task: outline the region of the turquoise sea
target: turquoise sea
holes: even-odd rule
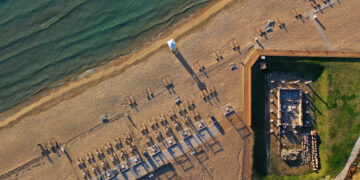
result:
[[[143,44],[152,41],[168,28],[172,24],[211,0],[0,0],[0,112],[4,111],[47,88],[51,88],[60,83],[62,79],[96,66],[104,62],[129,53]]]

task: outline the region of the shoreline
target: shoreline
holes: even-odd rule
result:
[[[254,54],[274,56],[286,53],[290,55],[308,54],[314,50],[316,55],[327,56],[337,54],[329,50],[320,33],[313,32],[316,27],[308,20],[304,23],[298,21],[285,10],[296,7],[306,9],[304,2],[284,1],[233,1],[227,6],[209,16],[207,20],[199,22],[187,31],[180,33],[190,20],[202,20],[193,15],[199,12],[210,12],[202,8],[181,19],[181,23],[168,26],[172,31],[165,33],[170,36],[174,32],[178,32],[178,47],[188,65],[195,70],[201,81],[210,87],[216,88],[218,97],[204,101],[195,81],[182,65],[180,59],[175,57],[167,47],[166,41],[162,42],[163,36],[152,40],[160,45],[142,59],[132,59],[134,55],[106,64],[101,67],[95,67],[96,73],[101,72],[100,79],[81,84],[57,96],[50,95],[48,101],[40,104],[32,110],[0,129],[0,136],[4,139],[2,143],[0,166],[2,173],[13,172],[8,178],[20,179],[24,178],[47,179],[72,179],[81,178],[81,170],[64,156],[58,157],[55,153],[50,156],[50,162],[45,158],[27,167],[29,160],[40,156],[36,143],[47,143],[52,137],[69,150],[72,159],[85,157],[86,152],[94,153],[98,148],[104,148],[104,143],[111,142],[112,138],[120,138],[129,133],[134,137],[135,143],[140,151],[147,149],[146,140],[141,132],[142,125],[148,126],[152,117],[157,117],[171,110],[177,110],[172,98],[193,99],[197,109],[203,120],[211,124],[210,116],[213,115],[219,122],[238,130],[231,134],[226,134],[212,143],[204,143],[205,154],[198,157],[210,159],[205,168],[194,158],[188,162],[195,164],[190,171],[173,163],[179,178],[189,178],[204,179],[208,178],[219,179],[251,179],[254,162],[253,155],[256,154],[254,147],[254,133],[250,127],[245,125],[251,125],[251,82],[252,78],[249,66]],[[360,17],[360,14],[350,14],[346,17],[340,16],[356,7],[356,2],[346,1],[334,10],[326,11],[326,16],[320,16],[321,21],[326,25],[326,32],[333,45],[342,50],[351,50],[356,52],[340,52],[339,55],[360,55],[358,49],[354,49],[359,42],[356,37],[356,26],[351,23],[354,17]],[[269,18],[278,18],[286,24],[289,31],[284,31],[277,27],[269,36],[269,42],[261,38],[264,50],[253,41],[256,34],[255,27],[261,26]],[[227,121],[220,108],[230,102],[238,113],[237,118],[243,122],[236,126],[233,120]],[[173,81],[176,91],[168,91],[160,81],[168,76]],[[139,103],[139,109],[130,107],[126,100],[130,95]],[[101,117],[104,113],[108,115],[111,124],[102,124],[98,130],[91,130],[101,124]],[[233,40],[238,42],[242,50],[238,52],[231,48]],[[197,72],[197,63],[203,63],[207,73]],[[214,55],[216,51],[223,53],[223,61],[216,61]],[[150,88],[155,98],[147,99],[145,89]],[[235,63],[240,68],[236,71],[230,71],[229,63]],[[216,168],[227,164],[234,166],[233,170]],[[90,74],[76,80],[81,82],[94,76]],[[156,140],[156,131],[150,130],[150,136]],[[63,86],[74,86],[71,82],[53,90],[63,89]],[[123,113],[129,113],[131,119],[121,117]],[[167,149],[161,141],[157,144],[163,149]],[[180,134],[174,132],[176,139],[182,139]],[[145,47],[156,47],[149,41]],[[170,122],[170,128],[175,132],[174,123]],[[183,127],[188,126],[180,118]],[[239,143],[239,148],[234,148],[235,143]],[[106,157],[106,161],[112,162],[110,157]],[[164,134],[164,127],[159,131]],[[133,62],[122,62],[126,59]],[[192,132],[197,133],[196,127]],[[4,117],[0,117],[0,123]],[[235,140],[233,143],[228,140]],[[83,74],[87,74],[84,69]]]
[[[19,102],[15,103],[10,103],[10,106],[0,110],[0,114],[5,114],[2,116],[0,116],[0,122],[18,110],[11,110],[12,109],[19,105],[24,104],[28,101],[30,101],[35,97],[33,96],[38,96],[43,93],[48,93],[53,90],[61,87],[75,80],[83,78],[97,71],[98,68],[104,66],[106,67],[109,62],[114,61],[121,61],[135,52],[144,47],[155,42],[165,33],[172,29],[180,22],[185,22],[198,12],[197,10],[203,10],[208,4],[218,0],[209,1],[207,0],[201,3],[194,6],[189,7],[183,11],[176,14],[163,23],[167,24],[169,22],[171,23],[162,28],[158,33],[151,36],[145,41],[141,43],[135,43],[138,45],[133,46],[129,49],[123,51],[119,50],[108,57],[103,59],[98,63],[80,71],[70,74],[62,78],[49,83],[48,85],[43,87],[38,91],[26,98]],[[143,34],[149,32],[145,31],[139,34],[140,37]],[[161,26],[161,24],[158,24],[153,28],[157,28],[156,26]],[[153,27],[147,30],[152,31]],[[12,111],[10,112],[6,112],[10,110]]]
[[[196,28],[207,22],[211,17],[219,12],[235,1],[231,0],[216,0],[211,2],[192,14],[188,17],[176,23],[157,39],[150,43],[143,45],[141,48],[125,57],[116,58],[98,66],[90,69],[97,69],[94,73],[76,79],[58,87],[44,90],[25,101],[1,113],[1,116],[6,118],[0,120],[0,129],[10,127],[26,116],[39,113],[63,101],[76,96],[88,88],[93,87],[105,80],[111,78],[120,74],[130,67],[144,61],[146,57],[150,56],[156,52],[166,48],[166,41],[171,38],[178,39],[186,35]],[[84,72],[65,78],[65,81],[85,73]],[[176,28],[182,23],[187,25],[178,29]]]

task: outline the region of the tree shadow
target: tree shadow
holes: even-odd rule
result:
[[[309,102],[310,104],[307,106],[314,112],[316,112],[320,114],[321,116],[322,114],[322,113],[315,105],[310,99]]]
[[[254,63],[251,69],[251,97],[252,101],[251,106],[251,114],[252,120],[251,127],[255,135],[253,150],[253,173],[252,177],[257,177],[261,178],[267,176],[267,169],[263,167],[268,167],[267,160],[267,138],[264,129],[268,120],[265,115],[264,111],[265,107],[266,93],[268,93],[266,80],[266,73],[278,72],[282,73],[286,73],[291,76],[298,77],[301,79],[306,79],[314,82],[324,73],[325,66],[320,63],[325,62],[360,62],[360,58],[340,58],[300,57],[283,57],[267,56],[266,59],[268,67],[268,71],[264,72],[259,69],[259,61]],[[315,106],[314,107],[310,97],[309,99],[309,106],[321,114],[321,113]],[[314,113],[316,122],[316,117],[317,113]],[[317,97],[315,93],[313,97]],[[325,105],[327,103],[322,100]]]
[[[271,73],[275,72],[286,73],[290,75],[291,76],[297,77],[301,79],[306,79],[310,80],[314,82],[315,81],[320,77],[323,72],[325,68],[325,67],[319,64],[310,62],[298,62],[304,60],[309,60],[309,58],[295,57],[277,57],[271,56],[273,57],[267,57],[266,59],[268,66],[268,72]],[[314,60],[318,60],[319,59],[313,58]],[[275,83],[280,83],[281,82],[277,82]],[[277,84],[273,85],[277,86]]]
[[[308,86],[316,97],[325,105],[327,106],[325,107],[329,107],[327,103],[322,99],[312,87],[313,86],[309,85]],[[310,101],[312,105],[316,108],[314,104],[313,105],[312,101]]]

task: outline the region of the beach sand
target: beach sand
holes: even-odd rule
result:
[[[236,77],[237,81],[224,80],[233,75],[226,71],[229,62],[242,63],[247,54],[247,48],[257,34],[256,28],[264,26],[268,19],[275,19],[279,17],[288,26],[288,32],[278,29],[269,35],[269,40],[261,40],[262,45],[268,49],[298,49],[325,50],[329,48],[313,24],[311,20],[307,20],[303,23],[295,19],[289,11],[296,6],[299,12],[306,12],[311,10],[310,5],[300,1],[295,2],[291,0],[281,1],[274,1],[249,0],[237,1],[225,0],[212,3],[200,12],[179,24],[172,30],[153,43],[120,61],[113,61],[106,65],[97,69],[95,73],[52,91],[40,94],[31,101],[2,114],[3,119],[0,124],[0,138],[2,142],[0,149],[0,175],[7,172],[40,155],[35,144],[46,142],[53,137],[70,147],[74,155],[79,155],[95,148],[107,140],[119,135],[129,129],[126,119],[121,119],[109,125],[103,126],[104,130],[93,134],[87,131],[100,123],[100,116],[105,113],[111,118],[123,112],[130,112],[136,124],[147,120],[154,116],[165,112],[171,104],[173,96],[168,93],[161,83],[161,79],[165,77],[171,77],[175,84],[176,96],[185,97],[197,97],[198,93],[196,84],[174,56],[167,48],[165,42],[172,37],[177,40],[179,50],[191,67],[199,60],[208,68],[210,78],[199,75],[201,80],[218,88],[221,95],[221,101],[212,106],[203,102],[199,98],[195,98],[195,103],[199,105],[199,111],[204,113],[204,117],[211,114],[222,115],[218,108],[230,101],[238,111],[244,110],[242,82],[241,68]],[[332,45],[340,50],[360,50],[359,29],[360,24],[353,23],[354,19],[360,19],[358,2],[353,1],[344,1],[340,4],[335,4],[333,8],[329,8],[319,15],[319,19],[327,28],[325,33]],[[67,161],[62,156],[59,160],[54,157],[55,163],[51,164],[42,159],[36,167],[45,167],[39,170],[30,166],[19,174],[18,178],[41,179],[48,177],[76,178],[74,170],[66,165]],[[134,95],[139,105],[139,114],[126,106],[126,97]],[[213,56],[214,51],[222,49],[226,63],[217,63]],[[153,90],[156,98],[152,101],[148,101],[144,96],[147,86]],[[228,44],[235,39],[242,49],[242,54],[233,51]],[[70,140],[83,132],[90,134]],[[227,88],[227,83],[233,83],[232,87],[241,87],[232,89]],[[68,168],[62,172],[51,167]]]
[[[192,16],[191,20],[184,20],[174,25],[174,27],[170,29],[159,39],[155,42],[146,46],[127,57],[122,58],[117,61],[115,60],[102,67],[98,68],[97,72],[90,75],[77,81],[70,82],[63,86],[50,91],[41,93],[32,99],[9,110],[3,113],[0,120],[0,128],[5,127],[28,115],[42,111],[65,99],[66,99],[82,92],[87,88],[98,84],[105,79],[110,78],[119,74],[129,67],[138,63],[154,53],[156,51],[166,46],[166,42],[171,38],[179,38],[192,29],[204,22],[213,15],[234,1],[230,0],[224,0],[222,1],[215,1],[211,3]],[[187,24],[184,26],[180,23]],[[180,26],[182,28],[176,28]]]

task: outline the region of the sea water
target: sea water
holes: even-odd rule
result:
[[[57,82],[73,74],[82,72],[101,63],[131,52],[143,44],[152,40],[176,21],[185,15],[192,12],[199,7],[211,0],[0,0],[0,112],[4,111],[47,88],[51,88]]]

